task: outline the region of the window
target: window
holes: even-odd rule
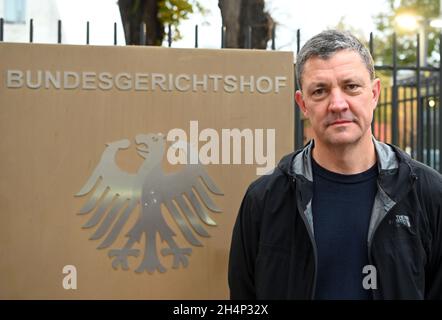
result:
[[[8,23],[25,23],[25,12],[26,0],[5,0],[4,3],[5,22]]]

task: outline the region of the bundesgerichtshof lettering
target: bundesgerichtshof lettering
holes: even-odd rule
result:
[[[279,93],[281,89],[287,86],[287,76],[271,76],[207,74],[187,74],[183,73],[177,74],[167,73],[134,73],[122,72],[114,74],[109,72],[70,71],[28,70],[11,70],[6,70],[6,88],[15,89],[21,88],[36,89],[75,90],[109,90],[116,89],[122,91],[131,91],[200,92],[251,93],[264,94]]]

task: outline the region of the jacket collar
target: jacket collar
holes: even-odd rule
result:
[[[292,176],[301,176],[312,182],[313,180],[311,157],[312,150],[314,146],[314,140],[311,140],[302,150],[292,155],[292,161],[288,162],[289,158],[287,157],[282,159],[280,163],[280,168],[284,168],[287,173]],[[372,139],[375,147],[378,163],[379,172],[396,170],[399,166],[398,159],[396,153],[392,147],[384,143],[378,141],[373,137]],[[286,167],[291,163],[291,169]]]
[[[392,147],[384,143],[377,141],[373,136],[372,139],[375,147],[378,163],[379,172],[386,171],[394,170],[398,168],[399,166],[398,158],[396,154],[396,153]]]
[[[413,169],[410,164],[411,160],[410,156],[395,146],[378,141],[373,137],[373,142],[375,147],[379,172],[379,183],[388,197],[392,198],[397,202],[409,189],[410,184],[405,182],[414,181],[417,179]],[[301,149],[282,158],[278,165],[279,170],[280,170],[293,179],[296,178],[311,182],[313,181],[313,177],[311,159],[311,155],[315,140],[311,140]]]

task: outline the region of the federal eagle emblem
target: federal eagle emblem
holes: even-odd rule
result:
[[[144,159],[137,172],[132,174],[121,170],[115,160],[117,152],[130,146],[130,141],[126,139],[116,141],[107,144],[100,161],[85,184],[75,196],[84,196],[90,193],[90,196],[78,214],[91,216],[82,228],[96,228],[90,239],[101,240],[98,249],[109,248],[115,242],[132,215],[136,214],[135,224],[127,226],[125,245],[120,248],[113,248],[108,251],[114,269],[129,270],[128,257],[139,257],[141,250],[134,248],[134,244],[145,245],[141,262],[135,270],[138,274],[144,272],[153,273],[157,270],[162,273],[167,270],[160,261],[157,251],[157,237],[168,245],[160,251],[163,256],[173,255],[172,268],[188,267],[188,257],[192,252],[192,247],[180,247],[176,241],[176,234],[168,224],[161,209],[161,205],[165,206],[187,242],[194,246],[203,246],[198,237],[211,237],[203,225],[215,226],[216,222],[208,215],[207,208],[214,212],[221,212],[207,192],[218,195],[223,195],[200,163],[183,165],[181,170],[170,174],[163,171],[162,162],[166,147],[165,137],[161,134],[138,134],[135,138],[138,154]],[[171,147],[184,149],[189,155],[190,145],[179,141]]]

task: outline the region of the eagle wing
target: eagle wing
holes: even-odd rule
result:
[[[146,178],[142,190],[142,202],[151,194],[155,194],[159,195],[161,203],[165,205],[185,238],[189,243],[195,246],[202,246],[201,242],[195,237],[194,232],[203,237],[208,237],[210,236],[205,229],[201,221],[205,224],[211,226],[215,226],[216,222],[211,218],[206,209],[219,213],[221,211],[211,198],[207,190],[212,194],[223,195],[222,191],[218,187],[210,177],[202,165],[198,164],[187,164],[183,166],[183,169],[177,172],[168,174],[163,171],[160,164]],[[142,209],[149,211],[148,207]],[[193,228],[189,228],[188,223]],[[188,149],[190,147],[186,144]]]
[[[123,139],[108,144],[102,154],[101,159],[86,183],[75,196],[83,196],[93,191],[88,200],[80,210],[78,214],[88,214],[95,209],[91,217],[83,226],[83,228],[91,228],[101,223],[90,239],[100,239],[109,230],[114,221],[118,218],[111,231],[98,248],[104,248],[112,244],[115,240],[132,212],[139,201],[140,195],[139,186],[137,189],[137,175],[128,173],[121,170],[115,162],[115,156],[119,149],[127,149],[130,144],[129,140]],[[120,211],[124,208],[123,212]]]

